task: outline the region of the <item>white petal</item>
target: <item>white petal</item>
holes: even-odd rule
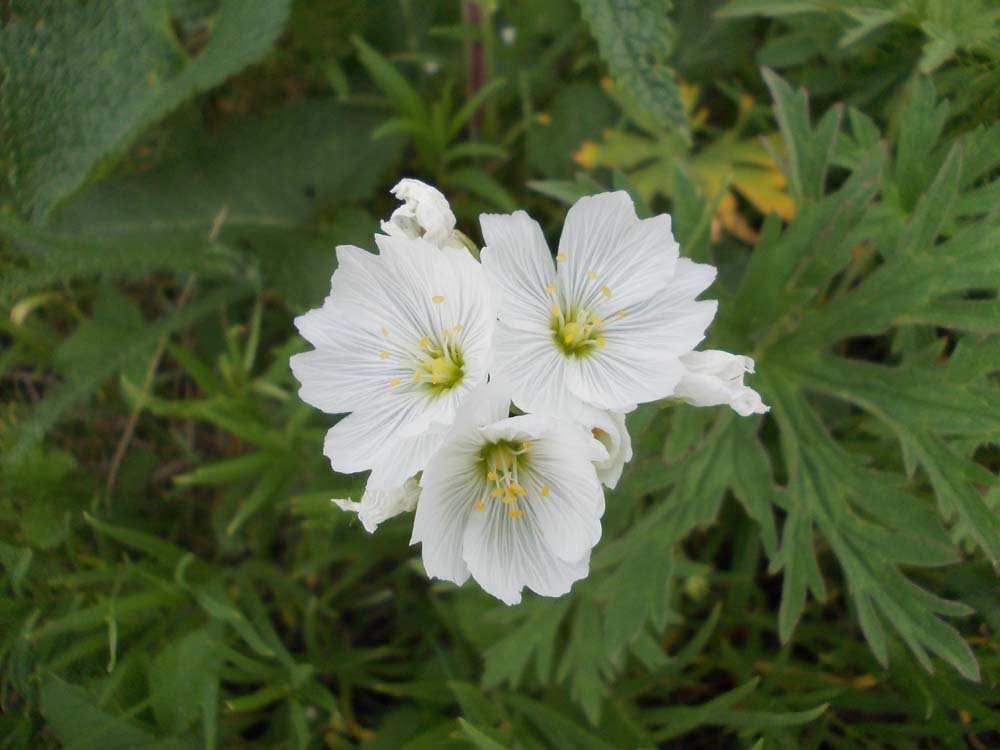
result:
[[[670,216],[664,215],[641,221],[637,218],[631,199],[627,193],[620,191],[581,198],[568,212],[559,244],[559,278],[562,292],[568,302],[591,310],[612,305],[619,309],[637,304],[649,298],[665,285],[671,277],[678,255],[678,246],[672,235]]]
[[[380,523],[399,514],[414,510],[420,495],[420,488],[416,480],[411,478],[403,486],[384,490],[374,490],[367,487],[359,503],[343,499],[335,499],[331,501],[343,510],[356,513],[366,531],[373,534]]]
[[[434,187],[415,179],[402,179],[390,192],[405,204],[396,209],[388,222],[382,222],[382,229],[387,235],[413,239],[422,237],[435,246],[442,247],[451,243],[456,221],[446,197]]]
[[[498,314],[501,321],[514,328],[527,328],[531,330],[548,324],[553,297],[546,289],[555,281],[556,274],[551,255],[540,226],[522,210],[510,215],[482,214],[480,221],[486,245],[481,254],[483,266],[498,294]]]
[[[677,397],[697,406],[729,405],[742,416],[765,413],[769,410],[756,391],[743,384],[744,374],[754,372],[754,363],[751,358],[717,350],[691,351],[680,359],[685,367],[685,373],[675,392]]]
[[[579,408],[582,402],[568,388],[568,370],[571,360],[556,347],[550,330],[518,330],[509,327],[501,321],[496,328],[496,345],[492,373],[508,385],[512,401],[523,411],[548,414],[572,416]]]
[[[329,459],[334,470],[343,473],[352,473],[373,469],[368,483],[374,488],[382,489],[400,485],[405,479],[419,471],[443,440],[443,433],[430,432],[404,437],[399,436],[404,426],[414,419],[404,406],[380,405],[379,409],[353,413],[345,417],[328,431],[324,444],[324,453]]]
[[[591,429],[596,439],[603,444],[608,453],[608,458],[594,463],[598,477],[604,485],[610,489],[614,489],[622,473],[624,465],[632,459],[633,454],[630,435],[628,431],[624,414],[617,412],[587,407],[579,418],[582,424]]]
[[[574,581],[587,577],[590,556],[576,562],[564,562],[550,552],[544,539],[536,514],[527,506],[521,518],[510,518],[505,504],[493,502],[487,505],[485,511],[472,513],[463,537],[464,560],[470,573],[484,590],[509,605],[520,604],[522,588],[527,586],[540,595],[554,597],[568,593]]]
[[[609,331],[606,345],[581,358],[567,357],[567,386],[572,393],[582,401],[598,408],[628,413],[638,404],[666,398],[672,394],[683,373],[683,369],[677,357],[669,352],[640,340],[612,337]]]
[[[473,432],[466,432],[453,440],[428,463],[421,480],[422,487],[421,500],[418,504],[410,544],[421,543],[423,565],[429,577],[448,580],[460,585],[469,577],[469,570],[463,559],[463,536],[475,503],[486,492],[485,483],[472,458],[479,445]]]

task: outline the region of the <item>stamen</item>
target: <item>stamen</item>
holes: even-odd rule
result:
[[[395,387],[401,384],[401,380],[399,378],[395,378],[390,381],[390,385],[391,387]]]
[[[624,309],[618,311],[617,316],[619,319],[623,319],[625,316],[625,311]]]
[[[497,475],[495,472],[491,471],[487,473],[487,479],[490,481],[496,481],[497,479]]]
[[[462,331],[464,327],[460,324],[458,324],[454,326],[453,330],[457,333]]]
[[[600,288],[605,297],[611,297],[612,293],[611,289],[607,286],[605,285]]]
[[[379,353],[379,358],[384,360],[385,359],[389,356],[389,352],[387,351],[383,351]]]
[[[491,491],[491,497],[499,497],[505,494],[505,489],[498,487]]]
[[[598,347],[605,347],[606,343],[604,339],[600,337],[596,339],[595,343],[596,343]]]
[[[587,277],[592,280],[596,280],[597,278],[597,274],[593,271],[587,271],[586,274]]]
[[[550,488],[547,486],[542,486],[540,492],[540,496],[544,497],[548,496],[550,492]]]
[[[436,303],[442,303],[445,298],[441,295],[437,295],[432,297],[432,302]]]
[[[565,254],[560,254],[556,255],[556,261],[561,262],[563,262],[567,260],[567,255]]]
[[[421,377],[421,373],[419,369],[415,370],[414,371],[412,381],[413,384],[418,383]]]
[[[419,341],[419,346],[422,348],[427,348],[427,347],[429,343],[429,336],[425,335]]]
[[[502,499],[504,503],[509,505],[517,502],[517,497],[513,495],[509,494]]]
[[[555,284],[549,284],[545,289],[545,290],[548,294],[552,294],[556,291],[556,287],[557,288]]]
[[[390,332],[388,328],[386,327],[382,327],[381,330],[381,334],[385,337],[389,336]]]
[[[561,311],[557,303],[553,303],[551,306],[551,312],[554,317],[561,317]]]
[[[523,512],[519,509],[513,508],[508,511],[508,516],[513,519],[519,518],[523,516]]]
[[[599,326],[602,325],[602,319],[595,317],[591,317],[591,324],[595,326]]]
[[[508,492],[514,495],[525,495],[526,493],[525,489],[520,484],[514,483],[508,487]]]
[[[478,501],[475,506],[477,512],[483,512],[485,508],[485,506],[482,501]]]
[[[529,450],[530,446],[530,444],[526,441],[522,443],[522,449],[525,451]]]

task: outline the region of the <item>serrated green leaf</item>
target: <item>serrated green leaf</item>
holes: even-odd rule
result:
[[[101,159],[119,154],[142,129],[159,119],[191,95],[209,89],[263,55],[281,32],[290,6],[289,0],[224,0],[213,23],[213,34],[198,54],[188,61],[172,32],[166,0],[151,0],[137,6],[128,0],[98,0],[82,5],[62,0],[34,0],[12,4],[13,19],[0,33],[4,79],[0,94],[2,138],[10,147],[11,181],[24,213],[42,219],[63,199],[79,187]]]
[[[669,0],[579,0],[583,15],[597,41],[602,56],[614,77],[626,87],[638,105],[660,122],[670,126],[687,138],[689,128],[675,73],[665,62],[673,43],[673,33],[668,14],[671,4]]]
[[[772,94],[774,111],[785,142],[787,166],[786,171],[795,198],[798,204],[819,199],[824,193],[826,175],[838,134],[843,111],[841,106],[830,109],[820,120],[814,128],[811,123],[807,94],[803,88],[796,92],[780,77],[770,69],[764,68],[762,74]]]

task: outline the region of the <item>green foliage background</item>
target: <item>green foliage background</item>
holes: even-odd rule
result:
[[[990,748],[1000,746],[1000,452],[1000,124],[1000,9],[989,0],[728,0],[555,0],[420,3],[407,0],[11,0],[0,4],[0,342],[0,705],[0,749],[163,750],[230,748],[368,748],[388,750],[584,748]],[[325,296],[337,242],[373,246],[371,235],[394,205],[386,190],[402,175],[438,183],[474,239],[478,213],[528,208],[556,237],[567,202],[609,187],[629,189],[643,212],[671,211],[684,255],[719,265],[720,312],[707,345],[754,356],[754,385],[773,409],[765,418],[739,419],[725,409],[645,406],[628,417],[637,455],[609,502],[590,577],[558,601],[532,596],[510,609],[475,588],[426,581],[402,517],[367,535],[328,499],[359,494],[364,478],[333,475],[320,450],[330,419],[299,402],[287,358],[303,348],[290,319]]]

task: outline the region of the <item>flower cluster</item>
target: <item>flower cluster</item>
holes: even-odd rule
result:
[[[404,202],[375,237],[378,255],[350,246],[337,247],[338,264],[324,305],[295,319],[299,331],[315,348],[290,360],[304,401],[328,413],[347,413],[327,434],[324,451],[336,472],[371,471],[361,501],[335,500],[339,507],[356,513],[369,533],[389,517],[416,509],[411,543],[421,543],[426,574],[460,584],[471,576],[489,593],[509,604],[519,603],[525,585],[540,595],[560,596],[588,572],[591,550],[600,538],[605,501],[602,485],[613,489],[633,453],[624,415],[642,403],[676,398],[698,406],[729,405],[741,415],[767,412],[757,393],[743,384],[743,374],[754,371],[752,359],[715,350],[695,351],[716,312],[717,302],[696,299],[715,280],[716,268],[680,257],[668,214],[640,221],[626,192],[613,192],[582,198],[569,211],[554,258],[539,225],[524,212],[480,216],[484,244],[480,262],[473,257],[443,194],[417,180],[403,180],[392,192]]]

